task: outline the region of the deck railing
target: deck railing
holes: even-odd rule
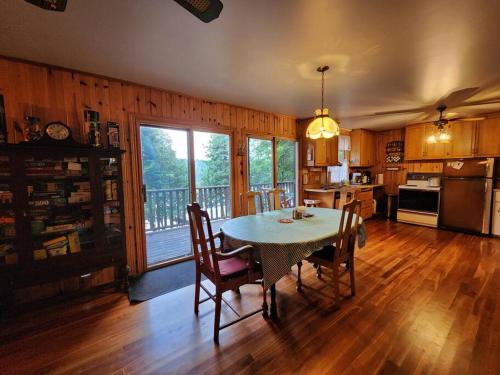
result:
[[[154,189],[146,191],[147,200],[145,204],[145,211],[146,231],[156,231],[174,228],[188,225],[188,217],[186,211],[186,206],[190,201],[190,193],[188,188],[179,188],[175,189]],[[196,189],[196,199],[203,209],[207,210],[210,216],[211,220],[226,219],[231,217],[231,190],[229,185],[222,185],[220,186],[213,186],[201,187]],[[283,189],[287,198],[290,198],[293,205],[295,205],[295,182],[291,181],[287,181],[278,183],[278,187]],[[251,186],[251,190],[262,191],[266,188],[270,188],[271,184],[257,184]]]

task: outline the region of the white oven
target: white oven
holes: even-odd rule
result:
[[[433,227],[437,227],[439,214],[441,188],[437,186],[429,186],[421,184],[409,184],[399,186],[399,192],[397,218],[398,221],[403,222],[427,226]]]

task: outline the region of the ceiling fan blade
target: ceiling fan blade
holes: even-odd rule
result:
[[[442,99],[437,102],[437,104],[445,104],[448,108],[453,107],[460,106],[461,103],[475,95],[480,91],[480,87],[469,87],[471,88],[466,88],[454,91],[455,92],[450,93],[447,97]]]
[[[434,113],[423,113],[422,115],[417,117],[414,121],[419,122],[423,122],[428,121],[434,118],[436,118],[436,114]]]
[[[429,107],[419,107],[421,108],[416,108],[400,110],[387,111],[375,112],[375,113],[368,115],[371,116],[377,116],[394,115],[405,114],[418,113],[427,112],[429,109]]]
[[[468,102],[463,103],[456,107],[476,106],[485,105],[496,104],[500,104],[500,98],[494,98],[490,99],[476,101]]]
[[[208,23],[217,18],[218,18],[223,8],[223,3],[219,0],[174,0],[179,4],[196,17],[203,21],[203,22]]]
[[[448,120],[451,122],[460,121],[470,122],[479,121],[486,119],[485,118],[485,117],[465,117],[461,118],[456,118]]]
[[[41,8],[45,10],[64,12],[66,8],[66,6],[67,0],[24,0],[27,2],[31,4]]]

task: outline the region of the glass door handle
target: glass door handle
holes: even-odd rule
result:
[[[146,184],[143,184],[142,187],[143,202],[146,203],[147,203],[147,193]]]

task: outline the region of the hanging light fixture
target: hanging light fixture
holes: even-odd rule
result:
[[[445,144],[450,142],[451,137],[446,128],[447,123],[448,124],[449,120],[443,118],[443,113],[446,109],[446,106],[442,105],[437,108],[440,113],[439,119],[433,123],[437,128],[437,133],[430,135],[427,139],[427,143],[433,144],[437,143],[441,143]]]
[[[306,133],[306,137],[313,139],[324,138],[331,138],[340,134],[340,127],[338,123],[333,119],[329,116],[329,112],[327,108],[324,108],[324,75],[327,70],[329,70],[329,66],[321,66],[316,69],[322,74],[322,84],[321,105],[321,109],[316,109],[314,113],[315,117],[308,126]]]

